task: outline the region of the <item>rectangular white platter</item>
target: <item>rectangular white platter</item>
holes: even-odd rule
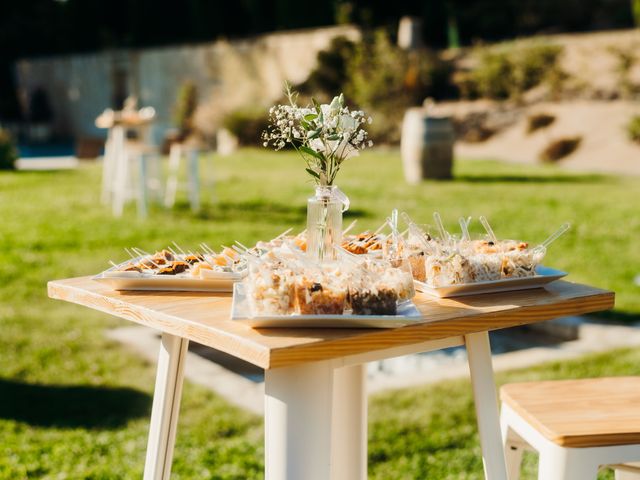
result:
[[[188,275],[144,275],[137,272],[118,272],[115,266],[91,278],[94,280],[108,285],[115,290],[122,291],[140,290],[145,291],[186,291],[209,292],[232,292],[234,283],[243,279],[243,274],[228,272],[211,272],[205,277],[196,278]],[[131,262],[123,262],[126,264]]]
[[[536,275],[531,277],[515,278],[509,278],[492,281],[470,283],[438,287],[431,287],[422,282],[414,281],[416,290],[436,297],[443,298],[471,295],[505,292],[509,291],[522,290],[542,287],[567,275],[567,273],[562,271],[539,265],[536,269]]]
[[[395,328],[423,322],[422,316],[413,302],[404,302],[398,306],[397,316],[355,315],[287,315],[251,317],[249,304],[245,291],[245,285],[241,283],[235,283],[233,290],[233,299],[230,319],[254,328]]]

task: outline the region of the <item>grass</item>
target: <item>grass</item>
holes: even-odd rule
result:
[[[99,169],[91,165],[72,172],[0,172],[0,479],[65,478],[139,478],[142,470],[154,373],[154,366],[105,338],[102,331],[124,322],[86,309],[46,299],[46,280],[95,273],[109,266],[106,261],[123,259],[123,247],[161,248],[172,240],[194,248],[201,240],[215,246],[238,239],[246,243],[276,235],[290,226],[302,227],[305,221],[305,201],[312,191],[299,160],[293,155],[247,150],[231,157],[214,159],[217,204],[206,203],[202,212],[194,217],[183,202],[172,211],[155,209],[148,220],[138,221],[132,206],[122,219],[114,219],[98,201]],[[361,228],[378,226],[393,206],[405,210],[418,221],[427,223],[436,209],[453,230],[459,215],[487,215],[499,236],[540,241],[566,220],[575,227],[551,248],[547,264],[571,272],[570,278],[617,291],[617,307],[611,318],[632,321],[640,314],[640,296],[632,278],[640,272],[640,251],[633,241],[640,236],[639,179],[570,174],[551,167],[523,167],[490,162],[457,162],[456,181],[409,186],[403,184],[397,153],[376,151],[349,162],[341,173],[339,184],[353,202],[349,217],[358,219]],[[468,383],[460,381],[379,395],[371,403],[370,478],[481,478],[481,465]],[[175,478],[249,479],[262,477],[262,420],[230,406],[213,394],[192,385],[186,385],[174,466]],[[500,380],[628,374],[639,374],[640,352],[622,351],[500,376]]]

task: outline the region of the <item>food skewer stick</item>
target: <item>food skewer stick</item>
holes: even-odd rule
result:
[[[471,217],[467,217],[466,220],[464,217],[460,217],[459,220],[459,224],[461,228],[462,234],[462,240],[466,241],[470,241],[470,236],[468,227],[471,221]]]
[[[434,220],[438,229],[441,239],[443,242],[447,242],[449,240],[450,236],[444,227],[441,217],[439,213],[440,212],[434,212],[433,215]]]
[[[234,242],[242,248],[246,250],[247,252],[251,250],[250,248],[240,242],[240,241],[237,240]],[[227,248],[225,247],[223,246],[223,248]]]
[[[186,252],[174,241],[172,241],[172,243],[178,250],[178,251],[184,255],[186,255]]]
[[[131,258],[131,259],[136,260],[138,259],[140,255],[136,255],[132,253],[129,249],[125,247],[124,249],[126,252]]]
[[[119,268],[119,265],[114,262],[111,260],[108,261],[113,267],[118,268]]]
[[[273,239],[274,240],[278,240],[285,236],[293,230],[293,227],[290,228],[283,232]]]
[[[136,248],[137,247],[132,247],[132,249],[133,251],[141,256],[145,256],[148,257],[144,259],[144,261],[148,261],[157,268],[163,268],[162,266],[156,263],[151,259],[153,257],[152,256],[148,254],[144,255],[143,253],[142,255],[140,254],[144,252],[143,251]]]
[[[235,262],[235,259],[225,254],[221,251],[221,252],[219,255],[223,256],[226,260],[232,264]],[[222,249],[223,247],[223,251],[226,249],[232,250],[236,251],[230,247],[224,246],[226,245],[221,245]]]
[[[388,225],[387,221],[385,221],[373,234],[373,236],[377,235]]]
[[[343,236],[347,234],[356,224],[357,223],[357,219],[356,219],[351,222],[351,223],[347,228],[343,230],[342,234]]]
[[[239,253],[241,255],[246,255],[250,257],[259,259],[260,258],[260,254],[243,246],[233,245],[231,248],[235,251]]]
[[[217,253],[206,244],[204,242],[200,244],[200,247],[207,253],[211,255],[215,255]]]
[[[550,244],[570,229],[570,223],[565,223],[556,231],[552,234],[544,241],[539,245],[535,247],[534,251],[545,251]]]
[[[415,236],[419,238],[419,239],[423,245],[429,252],[433,252],[433,248],[427,240],[427,236],[425,232],[412,220],[406,212],[402,212],[400,215],[407,224],[409,228],[409,232],[414,233]]]
[[[392,231],[392,243],[391,254],[394,256],[398,253],[398,235],[399,237],[398,228],[398,213],[397,209],[392,209],[391,217],[387,217],[387,221]]]
[[[490,238],[490,240],[495,243],[496,245],[498,241],[496,236],[492,229],[487,220],[485,216],[480,216],[479,219],[480,222],[485,229]]]

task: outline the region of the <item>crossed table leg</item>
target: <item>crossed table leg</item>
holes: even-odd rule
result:
[[[489,480],[507,480],[498,413],[498,406],[487,331],[464,336],[336,359],[267,370],[265,374],[265,458],[267,480],[290,480],[303,478],[307,480],[362,480],[367,478],[367,406],[364,365],[368,361],[405,354],[439,349],[464,343],[467,349],[484,464],[485,478]],[[144,476],[144,480],[168,480],[170,475],[188,340],[163,332],[160,350]]]

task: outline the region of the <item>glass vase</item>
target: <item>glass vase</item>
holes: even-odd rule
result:
[[[307,254],[310,259],[320,262],[337,259],[337,253],[333,247],[342,244],[342,224],[343,212],[349,208],[349,199],[335,186],[316,186],[316,194],[308,199],[307,210]]]

